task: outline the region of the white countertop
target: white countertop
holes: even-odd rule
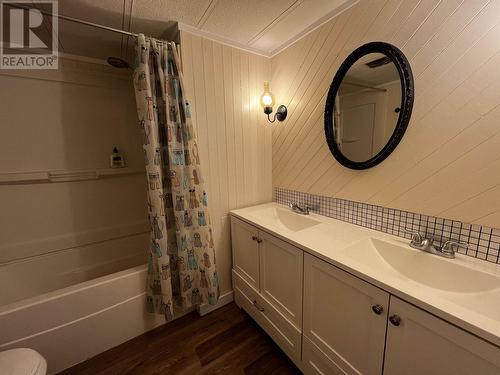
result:
[[[460,327],[500,347],[500,265],[484,261],[460,254],[454,259],[448,259],[409,248],[408,240],[320,215],[311,214],[305,217],[316,221],[315,225],[303,229],[285,224],[278,218],[280,212],[287,216],[291,211],[287,207],[276,203],[265,204],[231,211],[231,215],[243,220],[296,246],[304,251],[346,271],[394,295]],[[424,264],[426,269],[422,268],[423,273],[428,272],[429,265],[437,265],[441,269],[463,270],[465,280],[455,277],[459,289],[435,288],[416,281],[404,274],[397,272],[386,262],[378,260],[371,264],[352,254],[363,254],[363,245],[368,247],[376,241],[382,241],[388,246],[404,247],[412,252],[413,272],[419,273],[419,265]],[[454,280],[440,273],[439,277],[445,285],[454,285]],[[487,278],[476,281],[474,277],[465,277],[476,274],[472,271],[479,271]],[[367,250],[366,257],[372,256]],[[485,289],[485,279],[488,285]]]

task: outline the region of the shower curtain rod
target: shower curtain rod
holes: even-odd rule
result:
[[[45,15],[50,16],[56,17],[60,19],[85,25],[101,29],[134,37],[138,37],[138,34],[123,30],[91,22],[76,18],[59,14],[55,15],[41,9],[37,9],[41,13]],[[6,3],[10,6],[16,8],[24,9],[29,11],[33,9],[28,7],[17,5]]]

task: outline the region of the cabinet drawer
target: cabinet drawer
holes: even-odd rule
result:
[[[300,367],[301,358],[301,332],[264,298],[243,278],[233,269],[233,284],[236,303],[248,313],[273,339],[290,358]]]
[[[346,373],[340,368],[331,360],[311,341],[305,336],[303,338],[303,367],[305,375],[345,375]]]

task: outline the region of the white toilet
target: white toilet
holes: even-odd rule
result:
[[[46,375],[47,365],[46,361],[39,353],[34,350],[26,348],[19,348],[0,352],[0,374],[5,375]]]

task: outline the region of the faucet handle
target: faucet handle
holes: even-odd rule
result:
[[[291,201],[290,200],[289,207],[295,212],[297,212],[303,214],[308,215],[311,208],[306,204],[301,205],[295,202]]]
[[[452,240],[448,240],[442,244],[440,251],[444,253],[454,254],[460,247],[466,249],[470,246],[469,245],[468,243],[464,243]]]
[[[412,238],[411,242],[417,244],[419,244],[423,242],[423,237],[420,233],[419,231],[413,230],[406,228],[405,228],[402,230],[406,233],[412,234]]]

